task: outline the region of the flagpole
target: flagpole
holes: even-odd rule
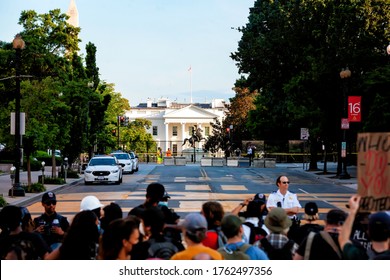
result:
[[[188,70],[190,73],[190,104],[194,103],[193,102],[192,97],[192,68],[190,64],[190,68]]]

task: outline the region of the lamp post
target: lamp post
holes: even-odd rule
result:
[[[15,67],[16,73],[16,81],[15,104],[15,177],[14,182],[12,187],[9,191],[9,196],[25,196],[25,191],[20,185],[20,177],[21,155],[21,134],[20,127],[21,129],[20,120],[20,85],[21,53],[25,46],[25,43],[20,35],[21,34],[17,34],[13,41],[13,47],[16,53]]]
[[[348,179],[351,177],[350,176],[347,171],[347,148],[346,135],[346,131],[349,127],[348,123],[348,127],[344,127],[343,128],[344,124],[343,120],[347,119],[348,121],[347,110],[347,81],[351,76],[351,72],[348,68],[342,70],[340,73],[340,77],[342,80],[343,86],[342,84],[343,90],[343,104],[342,125],[342,132],[341,153],[341,159],[342,167],[341,171],[339,175],[339,179]]]
[[[387,54],[390,55],[390,44],[388,45],[386,51],[387,49]]]
[[[14,184],[15,174],[15,168],[16,170],[15,166],[12,166],[10,169],[10,177],[12,186]],[[10,196],[13,197],[13,193],[12,192]],[[13,190],[12,188],[11,190]]]
[[[66,184],[67,173],[68,163],[68,159],[66,156],[64,159],[64,168],[65,166],[64,171],[64,180]]]
[[[43,186],[44,184],[44,175],[45,167],[45,163],[43,160],[41,163],[42,168],[41,166],[42,176],[42,182],[41,182]]]

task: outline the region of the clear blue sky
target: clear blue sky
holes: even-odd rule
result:
[[[115,84],[115,90],[130,101],[131,107],[145,101],[148,97],[154,99],[165,97],[182,102],[189,102],[192,93],[193,102],[204,102],[216,98],[227,99],[234,96],[232,89],[235,81],[239,76],[237,68],[229,55],[236,50],[242,33],[230,28],[244,26],[248,22],[249,8],[253,6],[254,0],[76,0],[79,16],[81,47],[81,54],[85,53],[85,43],[92,42],[97,46],[97,63],[100,70],[101,80]],[[0,0],[0,40],[11,42],[13,37],[23,29],[17,23],[22,10],[35,10],[38,14],[46,13],[50,10],[58,8],[63,12],[67,12],[70,0]],[[188,70],[191,65],[192,75]]]

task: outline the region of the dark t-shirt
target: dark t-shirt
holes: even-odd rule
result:
[[[55,213],[49,216],[45,213],[40,216],[34,219],[35,228],[39,227],[40,225],[44,223],[45,225],[45,229],[44,233],[41,233],[41,234],[43,238],[49,246],[55,243],[61,243],[63,239],[63,236],[55,233],[51,232],[50,228],[54,225],[53,221],[57,219],[62,230],[65,232],[67,231],[69,227],[69,223],[66,217],[63,216],[57,213]]]
[[[40,234],[27,232],[21,232],[21,233],[14,235],[3,236],[0,240],[0,256],[3,260],[10,251],[15,251],[15,252],[19,251],[21,259],[26,259],[30,260],[43,259],[45,254],[51,251],[49,247],[43,239]]]
[[[307,237],[310,232],[315,232],[317,233],[323,230],[323,226],[316,224],[311,224],[307,223],[309,224],[305,224],[296,229],[295,234],[292,239],[298,244],[301,244],[303,240]]]
[[[314,237],[312,242],[309,259],[312,260],[337,260],[339,259],[338,255],[328,243],[324,240],[320,234],[321,233],[317,233]],[[297,251],[298,255],[304,256],[306,247],[307,237],[306,237],[300,245]],[[338,239],[338,234],[336,233],[329,233],[333,240],[339,248]]]

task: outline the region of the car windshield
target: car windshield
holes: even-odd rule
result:
[[[114,156],[118,159],[129,159],[129,155],[127,154],[114,154]]]
[[[106,165],[110,165],[114,166],[116,165],[116,161],[112,158],[99,158],[95,159],[91,159],[89,163],[89,166]]]
[[[134,159],[135,158],[134,153],[130,153],[131,158]]]

